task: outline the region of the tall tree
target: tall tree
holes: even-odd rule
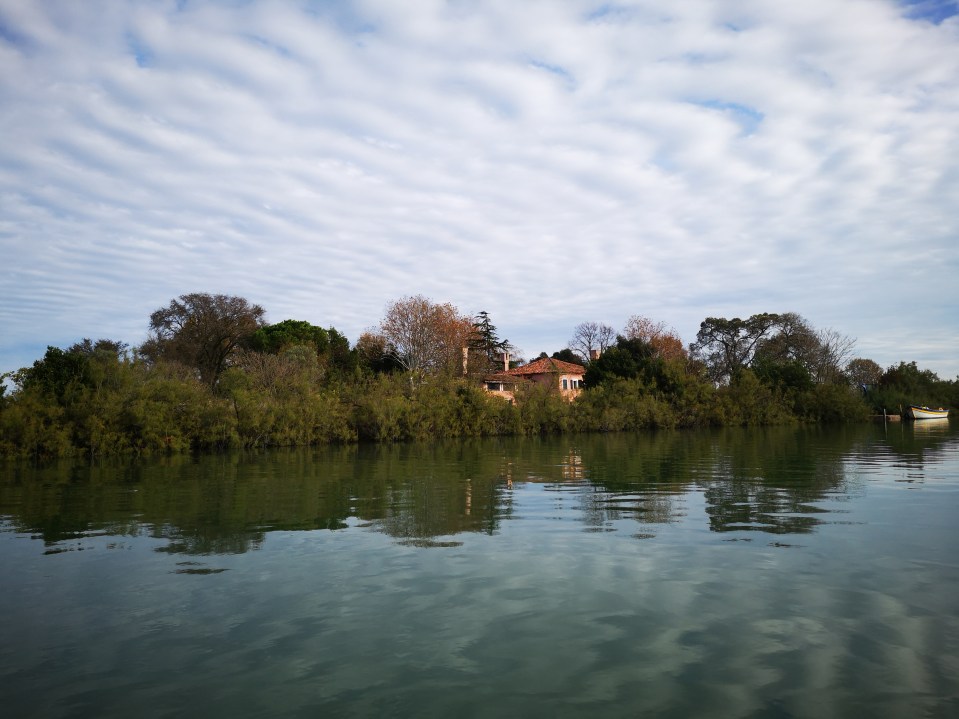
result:
[[[416,375],[441,372],[457,372],[462,366],[463,348],[467,347],[473,325],[470,318],[462,316],[455,307],[449,303],[437,304],[420,294],[391,302],[387,307],[385,316],[380,325],[380,332],[386,339],[393,355],[403,368],[410,373],[411,383]]]
[[[166,360],[178,362],[196,370],[202,381],[214,387],[234,352],[264,324],[265,311],[260,305],[250,303],[244,298],[219,294],[191,293],[172,300],[168,306],[157,310],[150,316],[150,336],[141,348],[141,353],[151,361]]]
[[[775,333],[763,338],[757,345],[753,360],[766,367],[791,364],[801,366],[808,374],[811,380],[816,384],[842,382],[844,367],[851,357],[855,344],[855,340],[832,329],[816,330],[806,319],[794,312],[780,314]]]
[[[500,354],[510,351],[510,343],[506,339],[501,340],[498,335],[497,329],[492,323],[486,311],[481,311],[473,320],[471,333],[468,346],[472,352],[484,358],[487,368],[499,363]]]
[[[761,313],[752,316],[745,320],[738,318],[707,318],[702,322],[695,342],[690,345],[691,354],[704,362],[712,379],[717,382],[728,382],[750,363],[760,342],[778,326],[781,317],[777,314]]]
[[[575,327],[573,336],[569,342],[569,348],[576,352],[586,364],[592,360],[594,351],[601,353],[607,350],[613,343],[616,337],[615,330],[607,324],[592,321],[581,323]]]

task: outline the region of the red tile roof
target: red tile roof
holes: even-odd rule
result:
[[[557,374],[584,375],[586,370],[584,366],[552,358],[541,358],[525,365],[508,370],[507,374],[520,376],[544,374]]]

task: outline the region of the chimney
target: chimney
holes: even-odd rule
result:
[[[464,377],[468,375],[468,361],[469,347],[462,347],[462,363],[463,375]]]
[[[505,352],[500,353],[503,360],[503,368],[504,372],[510,370],[510,353],[503,351]]]
[[[591,349],[589,352],[589,357],[590,361],[594,361],[594,360],[598,359],[602,351],[598,349]]]

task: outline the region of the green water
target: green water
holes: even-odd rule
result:
[[[958,717],[959,696],[959,423],[588,436],[173,458],[133,463],[0,468],[0,712],[13,717],[688,717]]]

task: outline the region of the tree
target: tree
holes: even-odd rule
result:
[[[374,373],[389,373],[403,369],[395,357],[385,336],[376,331],[368,330],[361,334],[356,343],[355,349],[359,366],[364,369]]]
[[[589,363],[593,358],[594,351],[601,353],[608,349],[616,338],[615,330],[608,325],[593,321],[578,324],[574,329],[574,336],[569,342],[569,347],[581,357],[584,362]]]
[[[31,367],[24,368],[12,374],[14,381],[21,389],[38,391],[53,397],[58,401],[62,401],[70,385],[85,385],[88,381],[90,358],[83,353],[63,350],[53,346],[48,346],[44,357],[34,362]]]
[[[780,313],[776,334],[763,339],[758,343],[753,361],[768,368],[773,365],[799,364],[808,374],[812,381],[818,384],[842,381],[844,367],[853,351],[856,341],[832,329],[815,330],[807,320],[796,313]]]
[[[582,358],[572,350],[569,348],[565,348],[553,353],[551,356],[552,358],[571,363],[573,364],[584,365]]]
[[[814,356],[814,362],[811,372],[816,383],[839,383],[843,378],[843,370],[849,361],[855,349],[855,339],[842,334],[836,330],[829,328],[816,332],[816,350]]]
[[[638,339],[650,345],[653,349],[655,356],[665,360],[680,359],[687,359],[687,353],[680,338],[673,328],[660,321],[655,321],[645,316],[633,315],[627,321],[622,334],[627,339]]]
[[[261,327],[251,336],[250,347],[256,351],[279,354],[295,346],[306,346],[311,348],[321,363],[333,369],[342,371],[352,369],[356,363],[355,355],[351,350],[348,339],[333,327],[325,329],[305,321],[288,319],[278,323]]]
[[[470,350],[484,358],[487,369],[499,363],[499,356],[503,353],[508,353],[511,347],[508,340],[501,340],[498,336],[496,327],[492,324],[486,311],[481,311],[474,319],[472,325],[472,332],[470,336],[468,346]]]
[[[251,304],[244,298],[219,294],[193,293],[182,295],[150,315],[150,336],[141,348],[142,354],[151,361],[165,360],[178,362],[197,371],[201,380],[213,388],[236,350],[244,343],[249,341],[257,330],[264,325],[265,310],[259,305]]]
[[[49,345],[43,358],[34,362],[31,367],[18,370],[10,375],[16,384],[22,389],[39,391],[56,398],[59,402],[63,402],[69,389],[83,387],[98,391],[106,384],[114,385],[118,382],[117,375],[123,362],[127,361],[127,345],[123,342],[101,339],[95,341],[86,338],[65,350]]]
[[[467,347],[473,324],[469,318],[462,316],[454,306],[448,303],[438,304],[421,295],[401,298],[389,304],[380,326],[380,332],[387,341],[390,351],[402,367],[409,373],[412,383],[415,375],[430,373],[455,372],[462,367],[463,348]]]
[[[708,318],[701,323],[696,342],[691,344],[690,349],[693,356],[703,360],[712,379],[717,382],[728,382],[750,363],[759,344],[781,322],[778,314],[760,313],[745,319]]]
[[[115,341],[107,339],[99,339],[94,342],[90,338],[85,338],[70,347],[67,351],[73,353],[78,353],[92,358],[97,357],[109,358],[114,360],[123,358],[129,348],[128,344],[121,341]]]
[[[846,370],[846,374],[849,380],[852,385],[861,389],[865,389],[877,384],[882,376],[883,371],[880,365],[871,359],[863,358],[854,358],[847,363]]]
[[[629,339],[618,335],[616,344],[605,351],[596,359],[589,363],[584,379],[585,387],[592,388],[616,378],[632,379],[641,376],[647,379],[654,379],[659,373],[657,365],[663,363],[655,357],[655,351],[649,343],[637,338]]]
[[[788,312],[777,315],[776,333],[762,338],[756,345],[754,359],[761,359],[765,364],[798,362],[808,370],[814,363],[814,357],[817,346],[816,332],[809,322],[797,313]]]
[[[288,319],[278,323],[262,326],[253,333],[250,342],[251,348],[257,351],[277,354],[289,347],[295,345],[307,345],[313,347],[317,355],[326,354],[330,347],[330,335],[327,330],[305,321]]]

